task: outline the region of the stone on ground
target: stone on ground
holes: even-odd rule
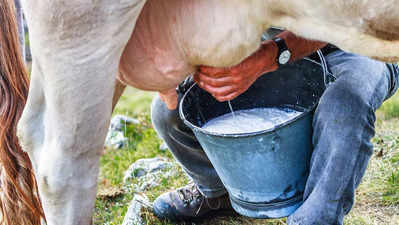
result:
[[[168,148],[167,144],[164,142],[160,145],[160,150],[162,151],[166,151]]]
[[[166,159],[158,157],[154,157],[156,158],[140,159],[133,163],[125,173],[123,181],[127,186],[133,181],[137,181],[134,185],[134,191],[138,192],[142,192],[147,190],[160,184],[161,180],[173,176],[177,171],[177,164],[170,162]]]
[[[125,128],[127,125],[134,124],[139,124],[140,122],[136,119],[121,115],[117,115],[112,118],[107,136],[106,138],[105,145],[108,148],[119,149],[123,148],[126,144],[128,140],[128,139],[124,134]]]
[[[145,225],[145,223],[142,217],[141,216],[141,212],[145,209],[151,209],[152,205],[149,200],[147,196],[143,194],[136,194],[131,202],[127,213],[126,214],[124,219],[122,225]]]

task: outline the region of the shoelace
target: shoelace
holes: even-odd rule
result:
[[[184,207],[188,207],[192,201],[201,199],[201,203],[196,212],[196,215],[199,215],[198,214],[202,208],[205,202],[208,207],[212,210],[216,210],[220,209],[221,205],[221,201],[219,199],[217,200],[218,204],[216,207],[214,207],[210,204],[209,200],[202,195],[196,186],[197,185],[193,185],[189,188],[185,188],[179,189],[177,190],[179,198],[184,202]]]
[[[192,186],[184,188],[178,189],[177,192],[180,199],[184,202],[184,206],[187,207],[191,202],[195,200],[200,200],[198,199],[203,198],[202,194],[199,192],[195,185],[192,185]]]

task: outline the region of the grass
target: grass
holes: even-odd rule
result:
[[[97,199],[94,220],[94,224],[105,224],[114,225],[121,224],[134,193],[131,186],[122,184],[123,174],[136,159],[159,156],[167,158],[173,162],[173,158],[170,153],[159,150],[161,142],[152,128],[149,116],[151,100],[154,94],[128,88],[125,92],[117,106],[115,113],[131,116],[137,118],[141,121],[139,125],[132,125],[125,130],[129,135],[129,145],[123,150],[107,150],[101,159],[101,167],[99,179],[99,193]],[[364,178],[356,193],[356,202],[352,211],[345,219],[345,225],[399,225],[399,95],[392,98],[383,105],[378,112],[378,119],[376,125],[376,135],[373,141],[375,148],[375,153],[372,158]],[[238,216],[216,218],[194,224],[212,225],[285,225],[285,219],[275,220],[256,220]],[[180,168],[171,178],[162,180],[160,185],[145,192],[151,201],[164,192],[186,184],[187,180]],[[167,221],[160,221],[150,212],[143,212],[148,225],[172,225]],[[135,185],[135,180],[131,185]]]
[[[399,224],[399,206],[397,196],[399,193],[399,188],[395,180],[392,180],[392,175],[398,170],[399,166],[395,161],[399,156],[399,122],[398,118],[393,118],[388,120],[378,120],[376,126],[377,133],[373,140],[375,153],[370,161],[369,166],[363,179],[361,184],[356,193],[356,204],[354,208],[346,219],[347,224],[375,225],[395,225]],[[379,111],[379,113],[384,113],[384,111]]]
[[[141,114],[137,114],[137,116],[141,122],[140,125],[130,125],[135,127],[129,127],[127,131],[129,135],[128,147],[122,150],[107,150],[100,160],[101,166],[99,178],[99,192],[108,195],[112,195],[112,190],[119,190],[123,193],[113,198],[104,197],[100,195],[97,199],[95,213],[94,224],[121,224],[123,220],[123,215],[127,212],[128,205],[132,198],[134,193],[125,190],[122,184],[124,173],[127,170],[131,163],[141,158],[149,158],[157,156],[161,156],[171,158],[170,153],[161,151],[159,149],[161,142],[156,136],[155,132],[152,128],[148,116]],[[107,193],[110,189],[111,193]]]
[[[128,116],[131,116],[141,114],[146,114],[148,115],[150,111],[150,106],[153,96],[155,96],[155,93],[151,92],[142,91],[137,89],[131,88],[126,88],[126,89],[121,97],[114,111],[114,114],[120,114]]]
[[[381,106],[380,111],[381,112],[383,112],[384,118],[385,119],[398,118],[399,116],[399,95],[396,95],[388,100]]]

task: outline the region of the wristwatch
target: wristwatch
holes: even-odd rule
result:
[[[278,47],[277,63],[280,65],[282,65],[287,64],[290,60],[291,56],[291,52],[288,48],[284,40],[285,39],[279,38],[274,38],[273,40],[276,44]]]

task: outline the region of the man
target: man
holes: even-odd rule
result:
[[[315,112],[313,124],[313,140],[314,150],[311,161],[310,173],[304,193],[304,204],[286,220],[289,225],[329,225],[343,224],[343,219],[353,206],[355,190],[364,174],[373,149],[370,141],[374,134],[375,110],[397,90],[399,70],[397,66],[372,60],[368,58],[344,52],[330,45],[297,37],[288,31],[278,34],[276,39],[265,41],[257,52],[243,61],[240,65],[230,68],[216,68],[202,67],[195,76],[196,82],[220,101],[230,100],[246,91],[253,82],[263,74],[273,71],[289,61],[293,62],[306,56],[321,48],[325,56],[330,71],[335,79],[326,89]],[[192,219],[231,209],[227,193],[216,172],[190,129],[183,124],[178,115],[178,110],[169,110],[159,97],[152,104],[152,119],[159,136],[164,139],[176,159],[193,179],[194,184],[161,195],[154,203],[154,212],[158,217],[176,220]],[[189,84],[182,84],[180,90],[184,89]]]

